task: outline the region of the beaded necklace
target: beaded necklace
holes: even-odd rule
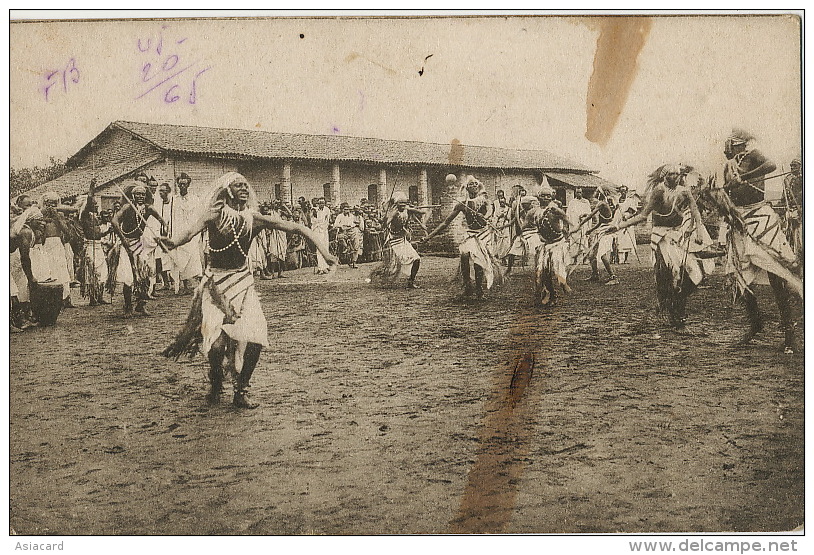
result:
[[[224,248],[213,248],[210,243],[209,251],[214,252],[223,252],[235,245],[246,260],[247,254],[239,243],[239,238],[243,235],[246,230],[247,222],[246,218],[240,218],[240,227],[237,231],[233,223],[237,220],[238,212],[232,209],[233,214],[227,214],[225,210],[222,214],[221,221],[223,225],[219,226],[221,229],[228,226],[228,228],[232,234],[232,240]]]
[[[136,222],[136,227],[129,231],[126,231],[120,226],[121,232],[125,236],[129,236],[136,237],[139,232],[144,231],[140,229],[140,223],[137,217]],[[144,215],[146,212],[146,206],[143,205],[138,207],[138,210],[133,209],[137,216],[141,215],[141,220],[144,220]]]

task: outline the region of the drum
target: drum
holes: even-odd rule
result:
[[[40,326],[50,326],[55,324],[63,305],[63,284],[39,283],[30,288],[30,298],[32,314]]]

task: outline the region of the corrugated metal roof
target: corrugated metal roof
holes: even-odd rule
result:
[[[24,192],[36,200],[47,192],[55,192],[63,197],[86,192],[92,178],[97,178],[97,188],[101,188],[112,181],[135,171],[163,157],[163,154],[150,154],[115,164],[111,164],[94,169],[87,167],[81,167],[73,170],[53,180]]]
[[[478,168],[551,169],[587,172],[592,170],[578,163],[545,151],[535,150],[518,150],[477,146],[441,144],[329,135],[325,136],[268,132],[266,131],[216,128],[117,121],[112,124],[139,136],[162,150],[183,153],[237,157],[291,159],[311,159],[394,164],[451,165]]]
[[[588,173],[568,173],[544,171],[545,175],[549,177],[565,183],[575,188],[580,188],[584,187],[594,189],[598,187],[602,187],[607,190],[616,191],[618,186],[596,175]]]

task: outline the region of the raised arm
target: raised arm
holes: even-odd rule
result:
[[[82,211],[79,215],[80,219],[86,216],[86,214],[96,208],[96,201],[94,196],[96,185],[96,180],[95,178],[90,181],[89,189],[88,190],[87,199]]]

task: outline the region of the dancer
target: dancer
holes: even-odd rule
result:
[[[595,207],[585,220],[597,217],[597,223],[590,229],[586,233],[589,243],[589,252],[588,256],[592,271],[591,276],[585,281],[600,282],[600,277],[598,267],[599,261],[602,263],[608,275],[605,285],[619,285],[619,280],[611,269],[610,258],[613,249],[614,235],[609,228],[613,219],[614,209],[613,199],[601,186],[595,190],[593,197]]]
[[[609,233],[628,228],[645,221],[652,214],[651,244],[658,303],[658,314],[678,331],[684,330],[686,325],[686,306],[688,298],[705,276],[714,270],[714,261],[707,258],[701,259],[702,253],[711,246],[712,242],[702,222],[700,213],[690,188],[685,185],[685,178],[689,168],[676,165],[666,165],[659,168],[650,175],[648,183],[649,194],[646,206],[638,215],[610,226]]]
[[[795,329],[796,325],[792,314],[791,295],[803,296],[802,280],[795,274],[799,269],[797,259],[782,230],[780,219],[775,211],[764,199],[765,176],[776,169],[776,165],[753,146],[754,137],[745,131],[735,130],[727,140],[724,152],[728,160],[724,170],[725,184],[723,189],[715,188],[712,180],[702,193],[720,212],[728,225],[726,272],[734,276],[735,294],[744,304],[749,322],[749,328],[739,344],[748,344],[763,328],[763,321],[753,289],[754,284],[770,283],[779,310],[781,325],[784,332],[784,352],[791,355],[797,350]]]
[[[571,290],[567,282],[569,261],[570,261],[568,236],[569,222],[568,216],[554,199],[555,191],[548,183],[544,183],[538,192],[541,206],[529,213],[529,220],[536,228],[541,241],[535,259],[535,302],[540,305],[554,306],[556,297],[556,286],[559,285],[566,292],[570,294]]]
[[[232,377],[234,391],[233,405],[238,408],[252,409],[259,406],[249,400],[248,393],[251,377],[256,366],[263,346],[268,346],[267,323],[255,289],[253,276],[248,264],[247,253],[255,235],[265,229],[276,229],[301,235],[312,242],[330,265],[336,265],[337,259],[329,253],[327,244],[312,231],[298,224],[259,213],[254,190],[242,175],[232,172],[224,175],[215,182],[205,204],[194,224],[175,240],[163,239],[163,243],[172,250],[187,243],[203,231],[208,231],[210,244],[209,263],[200,284],[196,289],[191,311],[183,328],[171,345],[164,350],[164,356],[177,358],[185,353],[193,356],[199,347],[208,356],[210,389],[207,402],[216,403],[220,399],[225,371]]]
[[[123,283],[124,309],[124,316],[128,318],[133,315],[133,298],[135,294],[135,313],[145,316],[149,315],[146,306],[150,291],[152,267],[149,254],[145,250],[143,235],[147,226],[147,219],[152,216],[157,219],[162,228],[168,226],[152,206],[152,197],[147,187],[140,183],[130,185],[125,188],[121,207],[110,222],[121,242],[118,246],[118,256],[114,256],[115,262],[109,271],[115,275],[115,283],[108,282],[108,288],[112,294],[116,282]]]
[[[420,257],[410,241],[410,231],[408,225],[411,217],[423,218],[426,214],[424,210],[408,207],[408,196],[402,192],[395,192],[386,205],[382,224],[385,232],[383,258],[382,263],[371,272],[371,280],[391,282],[401,275],[407,275],[407,289],[414,289],[419,288],[415,281],[420,267]]]
[[[98,207],[95,197],[96,180],[92,178],[87,196],[79,206],[79,220],[84,236],[84,250],[82,255],[79,273],[82,277],[80,290],[83,297],[88,297],[90,306],[110,303],[104,299],[104,288],[108,278],[108,268],[106,256],[101,240],[103,235],[100,220],[98,214]]]
[[[428,241],[447,228],[459,214],[463,214],[465,222],[467,238],[459,244],[460,260],[460,269],[463,280],[465,298],[474,294],[479,301],[483,298],[485,290],[491,289],[493,284],[502,282],[503,277],[499,262],[491,251],[493,232],[493,228],[489,223],[494,208],[485,194],[485,186],[469,174],[461,186],[452,211],[424,240]],[[471,277],[474,269],[474,283]]]

